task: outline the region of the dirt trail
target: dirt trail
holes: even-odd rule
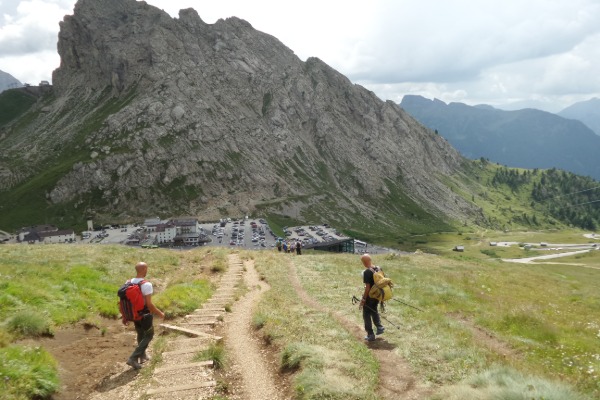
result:
[[[413,400],[419,400],[427,398],[432,394],[431,389],[419,385],[419,381],[413,374],[409,365],[399,356],[394,351],[395,346],[384,340],[379,340],[369,343],[368,345],[380,364],[380,381],[378,387],[378,394],[382,399],[396,400],[400,399]],[[296,266],[292,260],[289,264],[289,274],[290,280],[295,290],[302,301],[307,305],[316,309],[323,310],[323,304],[318,302],[305,291],[298,277]],[[362,326],[357,324],[338,312],[327,310],[335,319],[359,340],[364,341],[365,332]],[[391,327],[388,327],[387,332],[391,332]]]
[[[253,310],[263,293],[270,288],[265,282],[261,281],[254,267],[254,261],[250,260],[244,263],[246,268],[245,281],[250,291],[233,306],[232,313],[225,317],[225,345],[233,363],[233,371],[241,376],[242,384],[240,390],[240,399],[249,400],[272,400],[285,399],[283,388],[278,387],[274,374],[274,366],[269,361],[265,353],[261,350],[262,346],[260,341],[254,333],[251,323]]]
[[[224,313],[223,323],[218,323],[215,331],[207,328],[206,332],[223,336],[227,359],[226,368],[214,376],[211,369],[200,368],[193,373],[203,375],[178,381],[185,375],[176,371],[168,377],[168,371],[160,373],[175,365],[190,362],[182,359],[180,355],[172,356],[163,353],[162,362],[158,364],[150,379],[144,377],[144,368],[140,371],[134,371],[123,362],[130,353],[135,340],[133,329],[124,327],[117,321],[111,321],[107,334],[101,337],[98,329],[88,329],[78,326],[57,334],[56,339],[48,339],[43,345],[50,350],[59,362],[64,388],[53,398],[57,400],[86,399],[96,400],[133,399],[196,399],[214,393],[216,388],[199,389],[188,392],[166,393],[149,395],[148,390],[204,380],[225,381],[227,388],[226,397],[232,400],[274,400],[290,398],[288,382],[277,374],[278,360],[263,343],[252,327],[252,316],[254,308],[269,286],[259,278],[252,259],[244,262],[243,278],[249,290],[245,296],[232,304],[231,313]],[[431,395],[431,389],[423,387],[406,362],[394,352],[395,346],[384,339],[368,344],[380,364],[380,379],[378,394],[383,399],[421,400]],[[302,301],[310,307],[322,310],[322,306],[303,289],[295,266],[290,259],[289,276],[292,284]],[[364,334],[362,327],[339,312],[327,311],[362,343]],[[201,340],[181,337],[169,340],[166,352],[177,353],[182,342],[183,349],[200,346]],[[210,313],[220,300],[216,297],[206,304],[206,309],[198,312]],[[235,263],[239,268],[241,262],[238,254],[231,254],[229,258],[230,269]],[[178,322],[185,325],[185,321]]]

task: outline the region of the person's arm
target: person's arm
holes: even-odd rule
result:
[[[365,289],[361,300],[359,308],[363,308],[361,307],[365,304],[366,300],[368,297],[369,292],[371,288],[371,285],[368,283],[365,284]]]
[[[370,270],[365,270],[363,274],[363,279],[365,286],[364,291],[359,307],[359,309],[361,309],[365,303],[367,298],[368,298],[369,292],[371,288],[371,284],[368,282],[368,278],[364,275],[368,274],[368,271]]]
[[[161,318],[165,318],[165,314],[154,305],[152,301],[152,296],[150,293],[149,295],[145,295],[145,299],[146,305],[149,311],[153,314],[159,315]]]

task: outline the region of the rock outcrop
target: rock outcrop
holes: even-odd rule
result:
[[[300,216],[307,210],[330,208],[375,215],[381,212],[382,199],[393,202],[396,190],[439,218],[478,218],[480,212],[448,188],[442,180],[461,173],[463,158],[441,137],[423,127],[391,101],[385,102],[363,87],[356,85],[316,57],[303,61],[274,37],[256,30],[247,22],[234,17],[207,25],[193,9],[182,10],[177,19],[146,3],[133,0],[78,0],[72,16],[67,16],[61,24],[58,47],[62,62],[53,75],[55,97],[43,104],[46,111],[26,126],[15,126],[0,155],[0,185],[14,187],[17,174],[22,182],[45,171],[48,165],[61,165],[65,171],[45,190],[49,204],[69,204],[84,213],[99,212],[116,215],[144,215],[181,212],[210,218],[224,213],[241,214],[251,212],[257,207],[268,207]],[[14,158],[23,153],[30,162],[15,169],[7,159]],[[402,213],[400,206],[386,211]]]

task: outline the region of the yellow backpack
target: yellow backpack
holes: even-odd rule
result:
[[[390,278],[386,278],[382,270],[377,267],[371,268],[373,272],[374,285],[371,288],[369,292],[369,297],[376,299],[382,302],[386,301],[392,298],[393,295],[392,290],[393,284]]]

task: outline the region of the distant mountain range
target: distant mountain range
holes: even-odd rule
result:
[[[419,121],[445,138],[467,158],[476,159],[483,157],[498,163],[513,167],[532,168],[557,168],[592,177],[596,180],[600,180],[600,137],[580,121],[564,118],[555,114],[533,109],[526,109],[515,111],[502,111],[489,106],[470,106],[460,103],[447,104],[439,100],[430,100],[420,96],[408,95],[403,98],[400,106]]]
[[[15,88],[23,86],[22,83],[15,78],[11,75],[5,72],[0,70],[0,92],[1,92],[7,89]]]
[[[587,101],[579,102],[572,105],[559,112],[558,115],[565,118],[574,119],[581,121],[591,129],[598,135],[600,135],[600,99],[594,98]]]

